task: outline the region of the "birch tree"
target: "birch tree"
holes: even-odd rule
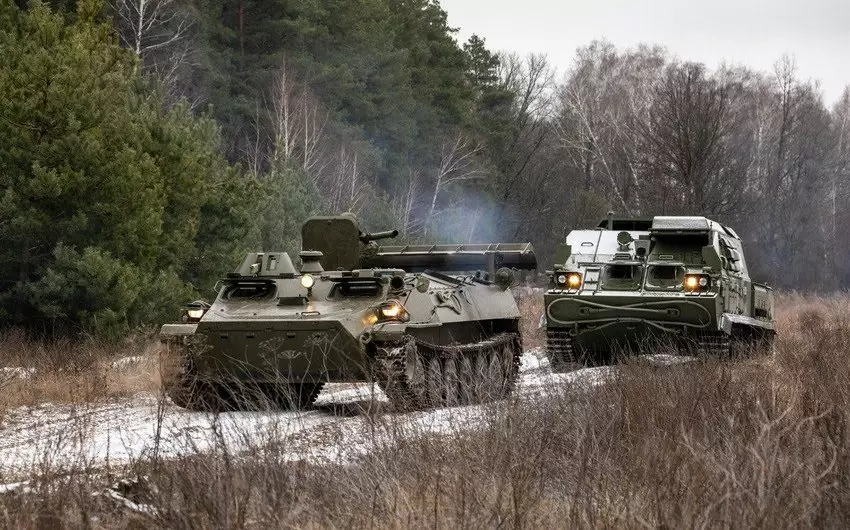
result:
[[[494,170],[492,184],[496,204],[494,213],[497,224],[517,226],[521,221],[522,212],[511,208],[511,204],[523,188],[523,182],[541,161],[537,156],[551,132],[547,120],[551,112],[551,95],[554,73],[545,55],[530,55],[523,59],[516,55],[508,54],[502,58],[499,70],[499,90],[511,95],[500,108],[500,116],[489,123],[496,134],[491,134],[488,143],[488,155]]]
[[[178,0],[113,0],[117,31],[121,44],[135,54],[142,74],[156,80],[161,87],[167,107],[183,100],[187,101],[193,109],[202,100],[196,88],[187,83],[193,64],[193,45],[189,36],[192,23],[188,8]]]
[[[185,38],[190,26],[189,18],[182,9],[178,0],[115,0],[114,8],[119,20],[119,36],[122,44],[134,52],[140,62],[144,67],[146,57],[152,52],[166,48],[173,47]]]
[[[450,135],[441,143],[438,163],[435,170],[433,191],[431,195],[429,208],[424,221],[424,230],[426,234],[430,223],[435,213],[439,196],[442,191],[454,184],[466,181],[484,178],[484,172],[478,159],[483,151],[483,146],[467,133],[457,132]]]
[[[563,153],[572,160],[573,166],[581,173],[581,189],[604,194],[612,206],[629,214],[641,212],[643,204],[642,191],[643,184],[640,173],[642,124],[647,123],[655,88],[665,63],[666,53],[663,48],[643,46],[620,53],[608,42],[598,41],[579,50],[575,66],[558,90],[558,105],[554,127]]]
[[[323,172],[334,148],[335,141],[325,130],[328,114],[305,81],[300,79],[288,60],[284,58],[276,76],[268,112],[272,140],[270,163],[271,167],[288,166],[299,167],[305,175],[317,183],[323,178]]]

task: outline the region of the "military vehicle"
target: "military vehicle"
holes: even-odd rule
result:
[[[263,401],[277,405],[301,407],[312,403],[325,382],[376,381],[396,407],[415,408],[472,403],[508,395],[513,387],[522,350],[518,325],[520,313],[509,289],[516,270],[536,269],[536,260],[531,244],[492,244],[379,246],[376,241],[397,236],[397,231],[363,234],[353,214],[311,218],[302,225],[302,248],[298,268],[286,252],[251,252],[237,269],[221,280],[217,298],[212,304],[196,302],[184,309],[182,323],[162,326],[161,340],[180,349],[182,362],[179,378],[169,391],[174,402],[182,407],[202,409]]]
[[[546,348],[553,370],[562,371],[578,365],[609,363],[617,353],[638,353],[667,341],[700,354],[726,356],[738,351],[754,351],[753,344],[771,341],[774,334],[772,289],[766,285],[753,282],[750,278],[740,239],[734,230],[704,217],[663,217],[618,219],[610,215],[596,229],[573,230],[556,252],[550,287],[544,295],[546,338]]]

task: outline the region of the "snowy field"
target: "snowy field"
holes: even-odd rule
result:
[[[379,388],[370,384],[327,384],[312,410],[295,411],[207,413],[186,411],[150,394],[141,394],[119,401],[81,406],[45,404],[11,410],[0,427],[0,477],[7,479],[31,474],[41,469],[99,469],[126,465],[155,456],[170,458],[212,451],[224,447],[234,454],[271,443],[285,447],[285,457],[292,460],[307,459],[318,462],[343,462],[380,446],[400,434],[413,436],[458,432],[482,425],[493,405],[475,405],[408,413],[372,414],[386,404],[386,398]],[[540,351],[529,351],[523,357],[518,393],[527,400],[548,390],[570,385],[588,388],[603,383],[616,371],[615,367],[587,368],[564,374],[552,374]],[[654,355],[651,360],[659,364],[669,364],[687,359]],[[135,360],[117,361],[115,369]],[[15,372],[23,378],[29,374]],[[391,428],[393,436],[385,435]]]

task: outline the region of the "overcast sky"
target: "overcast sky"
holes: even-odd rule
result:
[[[458,40],[465,41],[473,32],[485,38],[490,49],[546,53],[561,74],[571,66],[575,49],[595,39],[605,38],[619,47],[629,47],[641,42],[662,44],[673,54],[681,58],[703,62],[713,69],[722,61],[746,65],[758,70],[772,71],[774,62],[787,52],[796,57],[800,77],[819,81],[828,105],[836,101],[850,80],[850,0],[471,0],[440,0],[452,26],[459,29]]]

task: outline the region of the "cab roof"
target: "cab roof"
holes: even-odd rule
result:
[[[711,223],[707,218],[699,216],[657,216],[652,219],[651,232],[658,233],[668,233],[672,232],[677,233],[702,233],[711,231]]]
[[[732,229],[722,225],[703,216],[655,216],[653,217],[643,217],[603,219],[596,227],[602,229],[618,231],[627,231],[648,232],[658,234],[690,234],[706,233],[714,230],[738,239],[740,238]],[[609,222],[613,225],[610,229]]]
[[[639,218],[615,218],[611,220],[613,225],[612,230],[623,231],[647,231],[651,228],[653,221],[653,217],[643,217]],[[605,218],[597,226],[597,228],[608,229],[609,219]]]

